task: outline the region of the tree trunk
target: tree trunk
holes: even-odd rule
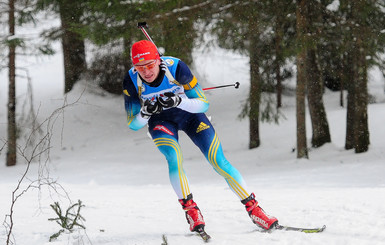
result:
[[[315,48],[310,48],[307,53],[306,66],[306,72],[307,88],[308,94],[307,94],[309,110],[311,118],[312,128],[312,147],[319,147],[326,143],[331,142],[330,132],[325,109],[322,98],[323,97],[322,74],[319,67],[316,56],[316,52]]]
[[[125,44],[123,44],[125,51],[123,55],[124,59],[124,63],[123,64],[125,68],[126,71],[129,71],[132,66],[132,63],[130,53],[130,49],[132,45],[132,41],[130,39],[126,38],[124,38],[123,43]]]
[[[369,137],[368,120],[367,109],[368,101],[367,78],[367,69],[365,49],[363,48],[361,36],[357,38],[356,58],[358,73],[355,85],[355,99],[354,130],[354,147],[356,153],[360,153],[368,151],[370,142]]]
[[[16,80],[16,69],[15,64],[16,54],[15,49],[16,51],[16,46],[12,41],[9,46],[9,52],[8,56],[9,60],[8,66],[9,72],[9,87],[8,110],[8,146],[6,166],[12,166],[16,165],[16,159],[17,161],[16,152],[17,129],[16,120],[16,88],[15,84]],[[15,0],[9,0],[9,19],[8,23],[9,27],[9,34],[11,37],[15,35]]]
[[[305,78],[306,80],[305,69],[305,56],[306,56],[305,52],[301,51],[297,56],[297,77],[296,100],[296,106],[297,128],[297,158],[308,158],[307,144],[306,131],[306,116],[305,97],[306,83]]]
[[[64,62],[65,84],[65,93],[71,91],[75,83],[79,80],[81,75],[85,70],[87,66],[86,64],[85,47],[84,41],[81,36],[73,30],[74,26],[80,23],[80,18],[83,10],[79,7],[80,3],[74,0],[64,0],[60,2],[60,15],[62,28],[63,32],[62,39],[62,43]]]
[[[305,16],[306,6],[306,0],[297,0],[297,8],[296,12],[297,22],[296,24],[297,28],[297,42],[300,46],[300,50],[297,56],[297,77],[296,100],[297,128],[297,158],[308,158],[307,144],[306,139],[306,122],[305,101],[306,79],[306,68],[305,64],[306,60],[306,45],[304,44],[305,40],[306,30],[306,20]]]
[[[366,50],[365,44],[367,43],[364,41],[367,30],[365,30],[365,24],[362,20],[361,12],[365,7],[366,1],[362,0],[358,0],[351,3],[351,14],[347,21],[354,24],[352,30],[353,42],[351,46],[351,53],[352,61],[351,61],[353,72],[352,83],[348,86],[350,87],[348,96],[347,131],[345,148],[350,149],[354,148],[356,153],[359,153],[368,151],[370,142],[369,135],[367,105],[368,107],[367,71]]]
[[[342,55],[341,62],[341,68],[339,72],[340,82],[340,106],[343,107],[344,107],[344,90],[346,82],[345,83],[346,75],[344,74],[345,66],[345,58],[344,60],[345,55]]]
[[[276,58],[275,63],[276,83],[277,81],[276,88],[277,104],[277,108],[281,108],[282,106],[282,80],[281,71],[280,73],[282,59],[281,42],[283,34],[280,25],[281,27],[281,22],[279,19],[279,14],[277,17],[275,35],[275,54]]]
[[[252,149],[260,146],[259,124],[259,115],[260,93],[260,82],[258,79],[258,75],[257,75],[255,70],[258,69],[258,66],[254,64],[254,65],[250,64],[251,68],[251,74],[253,74],[250,83],[251,83],[250,90],[250,109],[249,116],[250,128],[249,149]]]
[[[345,66],[344,67],[344,74],[343,78],[346,79],[346,86],[348,94],[347,95],[347,107],[346,126],[346,130],[345,147],[346,151],[354,148],[354,126],[355,104],[355,89],[354,89],[356,81],[357,74],[355,74],[356,71],[355,64],[353,61],[351,52],[349,53],[345,56],[347,61],[346,62],[344,61]]]
[[[132,36],[130,32],[129,34],[124,36],[123,38],[123,42],[124,54],[123,52],[124,61],[123,65],[124,65],[126,71],[129,71],[132,66],[131,55],[130,51],[133,43],[132,40]],[[128,20],[125,20],[125,26],[127,31],[125,32],[129,32],[130,28],[130,20],[126,19]]]
[[[259,71],[259,54],[258,50],[259,34],[257,23],[252,22],[249,26],[251,32],[250,39],[250,46],[249,50],[250,60],[250,92],[249,96],[250,102],[249,121],[250,125],[249,132],[250,132],[249,141],[249,150],[260,146],[259,121],[260,106],[261,92],[261,79]]]

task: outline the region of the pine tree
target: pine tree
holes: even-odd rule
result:
[[[347,126],[345,148],[350,149],[354,148],[356,153],[367,152],[370,144],[368,121],[368,89],[367,85],[368,81],[368,70],[370,66],[377,65],[384,67],[383,59],[380,54],[384,52],[385,40],[385,33],[383,33],[383,25],[385,18],[383,10],[384,5],[381,1],[373,0],[367,1],[359,0],[354,2],[343,0],[338,13],[342,16],[342,27],[341,38],[344,42],[341,49],[345,52],[344,56],[345,62],[344,71],[346,78],[350,74],[348,87]]]
[[[18,38],[14,38],[15,34],[15,0],[9,0],[8,3],[8,23],[9,31],[8,44],[9,48],[8,59],[9,83],[8,100],[8,140],[7,142],[8,148],[6,165],[11,166],[16,165],[16,161],[17,159],[16,155],[17,150],[17,146],[16,142],[17,138],[16,134],[17,130],[16,119],[16,48],[20,40]]]
[[[296,13],[297,21],[297,39],[299,50],[297,56],[297,80],[296,97],[297,139],[297,158],[308,158],[307,142],[306,135],[306,122],[305,118],[306,114],[305,110],[306,76],[306,53],[307,55],[306,39],[308,6],[306,0],[297,0],[297,9]]]
[[[6,165],[11,166],[15,165],[17,161],[17,140],[22,133],[22,128],[18,127],[18,123],[16,111],[17,107],[16,90],[17,92],[16,82],[18,69],[29,72],[27,68],[17,66],[17,55],[51,55],[53,52],[49,44],[45,42],[35,43],[28,43],[29,40],[22,35],[24,34],[16,34],[16,28],[30,22],[35,22],[32,7],[35,3],[34,1],[26,0],[9,0],[7,4],[4,3],[7,7],[6,11],[0,13],[7,13],[8,21],[7,20],[8,32],[7,36],[2,39],[0,43],[1,46],[2,56],[7,52],[7,59],[3,59],[8,61],[7,67],[8,69],[8,81],[9,85],[8,94],[8,134],[7,145],[8,147]],[[31,103],[31,109],[28,113],[33,113],[33,106]]]
[[[102,81],[98,82],[106,89],[121,94],[121,79],[124,75],[131,67],[130,49],[133,42],[147,38],[137,28],[137,22],[147,22],[148,27],[148,31],[156,44],[164,54],[177,57],[183,60],[188,65],[192,65],[192,51],[197,35],[195,25],[200,9],[208,4],[205,0],[195,0],[191,1],[183,0],[151,1],[106,1],[88,0],[84,2],[86,10],[82,27],[77,30],[83,36],[87,38],[95,44],[99,46],[108,48],[109,52],[106,58],[99,54],[91,66],[91,73],[105,73],[100,75],[96,74],[96,77]],[[110,60],[111,58],[117,62],[109,62],[102,66],[100,71],[99,64],[103,64],[103,60]],[[117,88],[110,90],[107,87]]]
[[[323,6],[317,2],[313,1],[313,2],[307,1],[307,10],[306,17],[307,26],[304,40],[306,47],[306,56],[305,65],[307,94],[308,104],[312,126],[312,139],[311,141],[312,147],[319,147],[326,143],[331,142],[331,138],[325,108],[323,102],[323,91],[324,93],[322,74],[318,56],[318,49],[321,38],[320,37],[319,28],[322,24],[322,19],[320,13],[322,14]]]
[[[85,46],[84,39],[78,31],[77,31],[82,24],[81,19],[83,16],[85,5],[85,1],[67,0],[37,0],[36,11],[52,11],[60,16],[61,24],[60,30],[47,30],[45,35],[53,39],[61,38],[64,62],[64,93],[71,91],[76,82],[80,80],[80,77],[87,67],[86,60]]]
[[[273,84],[273,78],[276,73],[277,69],[272,63],[274,52],[271,48],[274,44],[275,39],[270,33],[265,31],[267,29],[272,29],[271,20],[271,16],[268,10],[273,4],[269,1],[258,2],[250,1],[245,1],[241,3],[235,3],[232,1],[219,1],[218,6],[214,9],[220,9],[219,13],[214,15],[215,20],[210,22],[215,27],[211,30],[218,36],[218,42],[220,47],[236,51],[249,56],[250,62],[250,88],[248,102],[245,106],[243,111],[241,117],[248,116],[249,120],[249,149],[257,147],[261,144],[259,128],[259,122],[261,119],[270,120],[277,117],[272,111],[268,102],[266,108],[261,108],[261,99],[262,91],[267,91],[272,92]],[[283,59],[277,60],[279,63]],[[284,37],[281,41],[284,42]]]

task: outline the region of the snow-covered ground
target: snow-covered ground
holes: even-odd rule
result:
[[[185,135],[181,134],[181,143],[184,156],[184,164],[195,200],[202,211],[206,221],[206,230],[212,237],[211,244],[339,244],[385,244],[385,130],[384,78],[374,71],[370,78],[370,88],[379,103],[369,104],[370,152],[359,154],[344,149],[346,109],[339,107],[339,94],[327,91],[324,98],[333,142],[318,149],[310,149],[310,160],[298,160],[292,149],[296,147],[295,114],[295,97],[285,96],[283,111],[286,118],[279,125],[263,123],[260,127],[262,144],[258,149],[248,150],[248,121],[237,118],[248,91],[248,77],[247,58],[217,50],[211,52],[197,52],[194,66],[204,86],[215,84],[241,82],[240,90],[229,88],[207,92],[211,105],[208,113],[218,133],[228,160],[241,171],[249,186],[255,193],[262,207],[269,213],[279,218],[280,223],[294,226],[315,227],[326,225],[327,229],[321,234],[276,231],[272,233],[260,233],[251,222],[242,205],[221,177],[217,175],[201,154]],[[141,245],[162,244],[162,234],[167,237],[168,244],[201,244],[200,238],[190,233],[183,212],[169,183],[167,165],[164,158],[143,129],[137,132],[130,131],[127,126],[122,98],[102,93],[84,80],[76,86],[66,99],[68,103],[78,101],[66,109],[54,123],[49,162],[34,162],[22,187],[42,176],[51,178],[62,186],[55,191],[43,185],[40,189],[33,189],[22,195],[15,205],[13,234],[16,244],[25,245],[60,244],[88,244],[99,245],[136,244]],[[60,54],[38,60],[29,66],[34,85],[34,103],[41,122],[64,103],[62,62]],[[86,230],[77,230],[71,234],[62,234],[56,241],[48,242],[50,236],[61,229],[56,223],[47,219],[57,217],[49,205],[58,201],[65,210],[69,205],[66,195],[75,203],[80,199],[85,206],[80,212],[85,218]],[[5,167],[5,149],[0,154],[0,220],[10,213],[11,195],[27,166],[21,162],[15,167]],[[6,72],[2,71],[0,79],[0,138],[5,141],[7,116],[6,112],[7,88]],[[22,100],[26,88],[24,80],[18,80],[18,98]],[[4,227],[0,230],[0,244],[5,244],[6,231]],[[311,135],[309,116],[307,127],[309,142]]]

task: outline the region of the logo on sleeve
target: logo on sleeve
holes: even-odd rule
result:
[[[174,64],[174,60],[170,59],[166,59],[165,62],[167,66],[172,66]]]
[[[198,133],[209,128],[210,128],[210,126],[202,122],[201,122],[198,127],[196,131],[196,133]]]

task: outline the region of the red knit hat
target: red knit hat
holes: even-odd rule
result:
[[[151,42],[147,40],[142,40],[133,44],[131,50],[132,63],[135,65],[136,63],[147,60],[151,60],[158,59],[159,55],[156,46]]]

